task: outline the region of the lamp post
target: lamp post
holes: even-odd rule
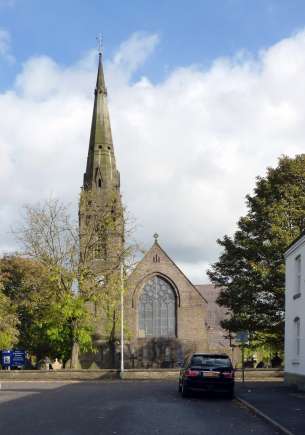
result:
[[[122,262],[121,267],[121,278],[120,282],[121,286],[121,375],[124,371],[124,267]]]

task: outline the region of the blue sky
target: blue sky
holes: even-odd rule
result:
[[[96,35],[102,32],[104,39],[104,62],[116,159],[120,170],[123,201],[137,222],[135,238],[146,249],[153,243],[153,233],[160,233],[159,242],[194,283],[206,282],[205,270],[217,259],[220,251],[216,240],[234,232],[238,219],[246,212],[245,196],[254,190],[256,175],[265,175],[267,166],[275,166],[282,153],[291,156],[305,151],[305,0],[188,0],[121,1],[69,0],[0,0],[0,253],[13,251],[19,248],[10,231],[19,221],[23,204],[40,202],[54,196],[73,206],[73,215],[77,218],[78,197],[86,161],[97,67]]]
[[[109,1],[99,0],[55,0],[51,1],[31,0],[0,0],[0,27],[7,30],[11,35],[11,48],[17,63],[6,64],[1,61],[0,84],[1,89],[12,83],[23,62],[31,56],[46,54],[61,64],[69,64],[75,62],[82,54],[95,45],[95,36],[100,32],[104,34],[105,56],[111,56],[122,41],[135,31],[143,31],[149,33],[158,33],[162,41],[154,54],[137,73],[148,75],[151,80],[157,81],[173,68],[196,63],[207,65],[215,58],[222,56],[230,56],[240,50],[247,50],[254,53],[303,28],[305,17],[305,3],[301,0],[170,0],[113,0]]]

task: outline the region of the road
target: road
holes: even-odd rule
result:
[[[279,433],[270,426],[244,408],[235,400],[231,401],[223,397],[200,396],[184,399],[177,393],[176,384],[172,382],[132,382],[110,381],[105,382],[56,383],[52,382],[4,382],[0,391],[0,433],[7,435],[96,435],[198,435],[204,434],[215,435],[250,435],[271,435]]]

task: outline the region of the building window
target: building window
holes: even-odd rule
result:
[[[176,335],[176,300],[174,292],[170,284],[165,280],[158,276],[154,276],[145,284],[139,299],[138,314],[139,312],[139,337],[171,337]]]
[[[154,257],[153,255],[153,262],[156,263],[160,263],[160,258],[156,253]]]
[[[298,255],[295,259],[295,294],[300,294],[301,292],[301,255]]]
[[[295,356],[298,358],[300,355],[300,318],[298,317],[297,316],[294,320],[294,327],[295,345]]]

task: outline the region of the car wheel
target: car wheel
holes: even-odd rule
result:
[[[182,397],[184,397],[185,398],[190,396],[190,392],[188,388],[186,387],[184,383],[182,383],[181,387]]]

